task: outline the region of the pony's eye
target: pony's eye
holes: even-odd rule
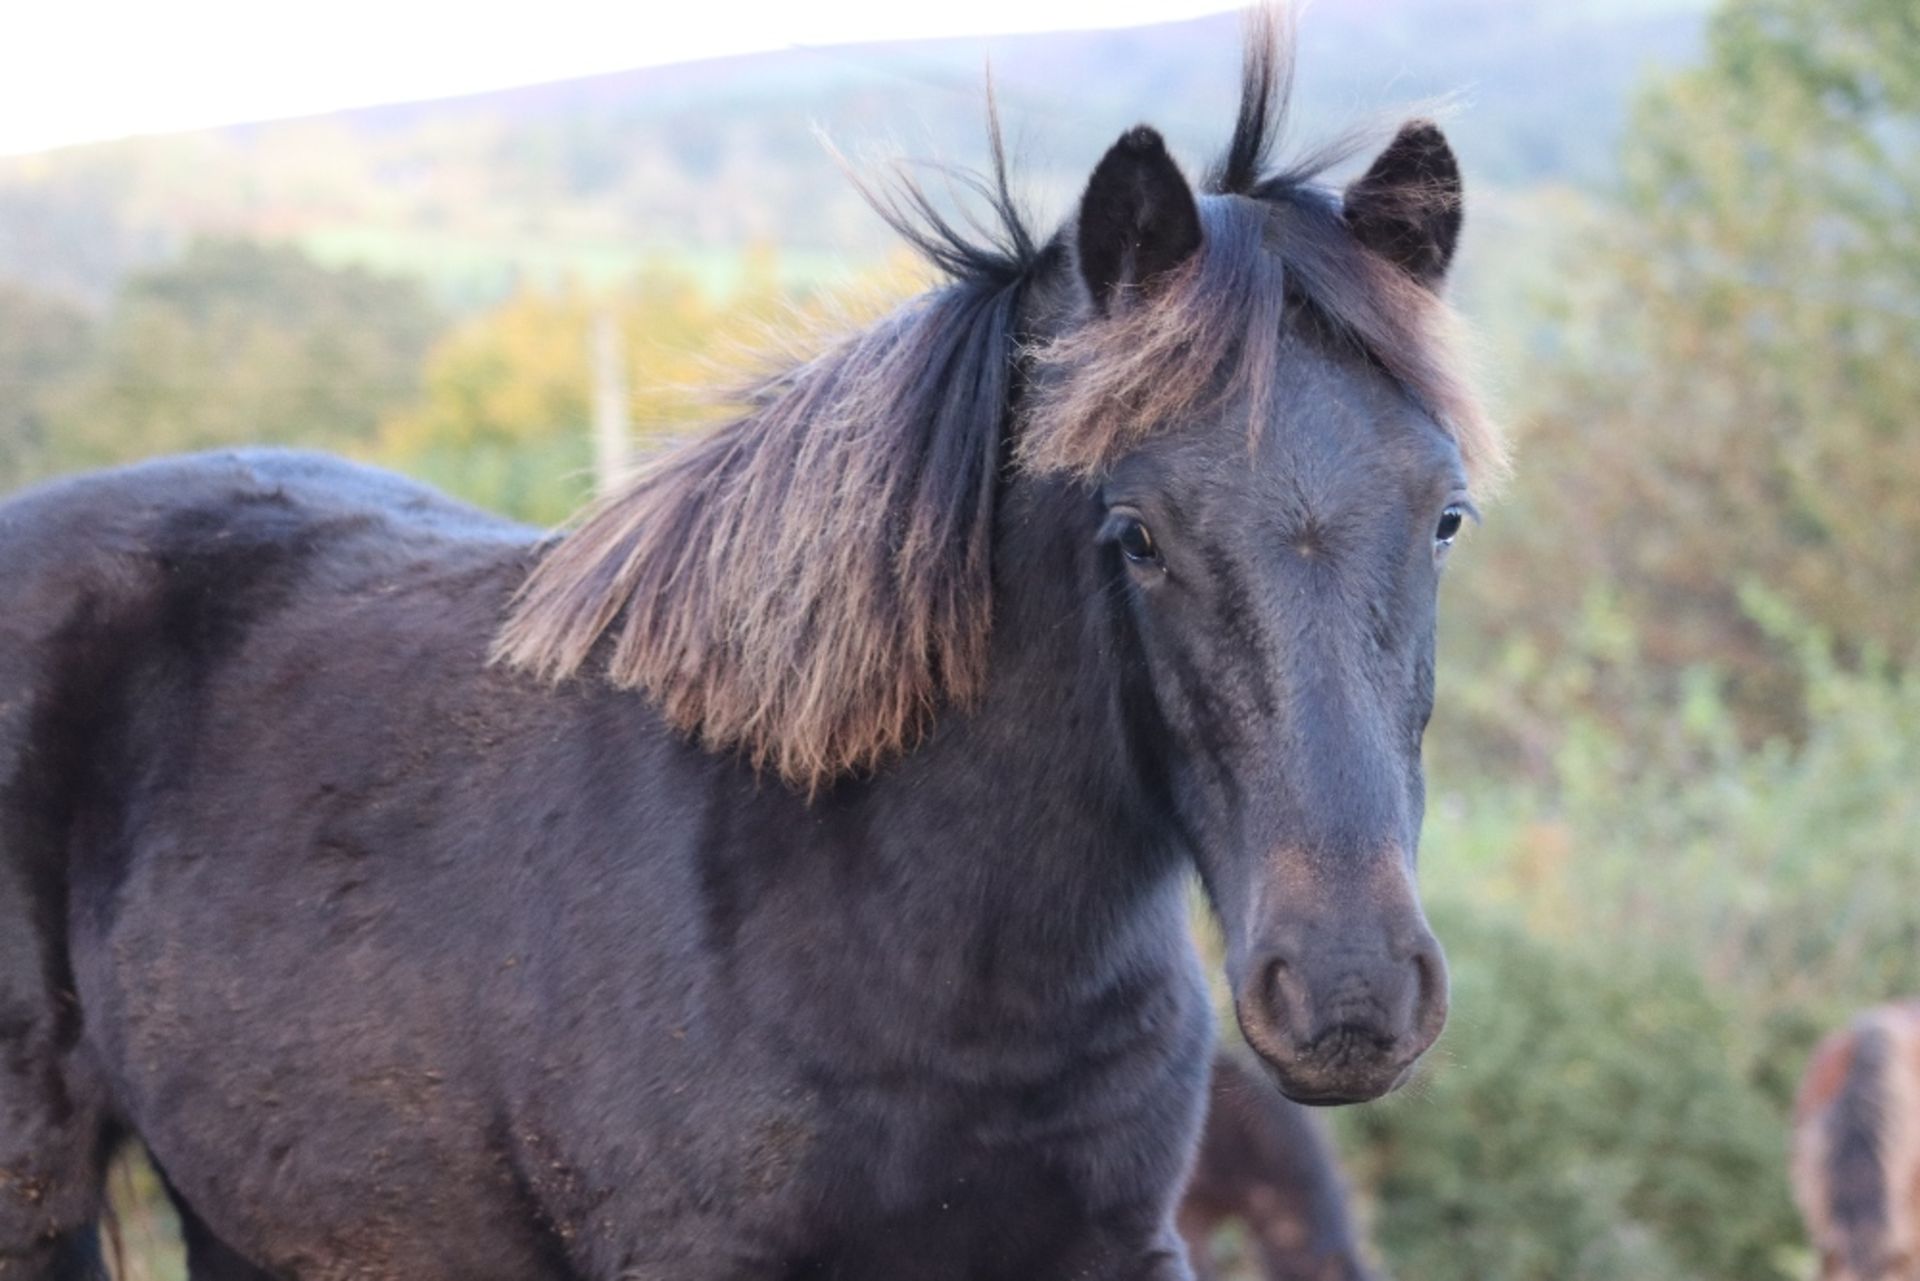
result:
[[[1436,545],[1443,547],[1451,545],[1460,531],[1464,517],[1464,511],[1459,505],[1449,505],[1442,513],[1435,532]]]
[[[1158,555],[1151,533],[1142,521],[1129,517],[1119,528],[1115,537],[1124,556],[1130,561],[1138,565],[1154,565],[1158,563]]]

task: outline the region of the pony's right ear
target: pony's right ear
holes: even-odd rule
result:
[[[1458,163],[1441,130],[1432,121],[1418,120],[1407,123],[1365,174],[1345,191],[1342,216],[1357,239],[1427,288],[1437,291],[1453,258],[1462,226],[1462,178]]]
[[[1077,250],[1080,273],[1098,309],[1105,312],[1122,293],[1149,290],[1154,282],[1187,261],[1201,247],[1202,231],[1194,195],[1157,131],[1140,125],[1124,134],[1108,151],[1095,168],[1082,199],[1077,224]]]

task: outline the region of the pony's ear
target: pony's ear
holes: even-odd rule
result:
[[[1202,234],[1197,205],[1188,183],[1169,154],[1158,131],[1140,125],[1122,135],[1095,167],[1081,202],[1077,228],[1078,267],[1097,307],[1104,312],[1123,291],[1148,289],[1154,281],[1188,260],[1201,246]]]
[[[1428,288],[1437,290],[1453,257],[1462,224],[1462,180],[1457,160],[1439,128],[1432,121],[1418,120],[1406,124],[1368,170],[1344,195],[1344,218],[1354,237]]]

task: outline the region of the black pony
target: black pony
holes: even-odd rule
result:
[[[1160,1279],[1189,1275],[1171,1216],[1204,1106],[1211,1030],[1184,899],[1196,868],[1223,923],[1241,1025],[1284,1091],[1323,1104],[1390,1091],[1441,1030],[1446,979],[1413,889],[1441,561],[1498,446],[1452,370],[1437,291],[1460,227],[1459,174],[1438,130],[1413,123],[1344,194],[1268,168],[1285,65],[1268,30],[1252,42],[1242,111],[1229,151],[1197,196],[1151,129],[1127,132],[1095,168],[1076,216],[1042,242],[1015,217],[1002,172],[987,184],[1003,240],[982,249],[911,198],[892,212],[951,282],[750,392],[736,421],[664,458],[570,532],[543,540],[387,475],[318,457],[254,452],[176,459],[50,485],[0,505],[0,1278],[88,1275],[104,1155],[126,1135],[146,1144],[182,1210],[195,1278]]]

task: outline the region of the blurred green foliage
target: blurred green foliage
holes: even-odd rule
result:
[[[1563,700],[1621,708],[1620,728],[1640,710],[1674,705],[1701,664],[1722,677],[1748,742],[1802,729],[1806,710],[1798,668],[1745,602],[1759,585],[1797,616],[1829,623],[1843,657],[1880,653],[1905,666],[1920,656],[1915,584],[1920,582],[1920,360],[1920,10],[1909,0],[1734,0],[1714,17],[1705,66],[1655,82],[1641,98],[1622,152],[1623,189],[1562,255],[1553,363],[1527,371],[1522,483],[1483,549],[1500,567],[1476,580],[1471,643],[1501,650],[1517,682],[1513,696],[1484,708],[1483,738],[1536,765],[1564,711]],[[1563,691],[1568,670],[1593,686]]]
[[[1785,1157],[1791,1091],[1813,1040],[1863,1005],[1920,991],[1920,436],[1911,421],[1920,397],[1920,11],[1907,0],[1731,0],[1715,15],[1705,65],[1648,87],[1624,143],[1622,189],[1566,248],[1553,347],[1521,395],[1519,479],[1482,534],[1461,548],[1447,593],[1441,707],[1428,743],[1433,795],[1422,878],[1455,968],[1455,1019],[1411,1095],[1341,1118],[1386,1253],[1400,1275],[1428,1281],[1537,1281],[1630,1276],[1676,1281],[1804,1277],[1812,1270],[1787,1199]]]
[[[539,523],[558,523],[592,493],[590,435],[593,333],[597,324],[612,325],[628,423],[641,439],[696,430],[714,414],[698,389],[711,382],[726,351],[750,344],[756,326],[769,323],[786,300],[772,253],[756,254],[737,290],[717,298],[684,274],[653,268],[614,288],[524,288],[446,334],[427,355],[422,396],[385,421],[372,451],[376,460],[428,479],[490,508]]]
[[[1409,1093],[1343,1118],[1354,1172],[1376,1198],[1376,1239],[1399,1276],[1426,1278],[1501,1278],[1510,1281],[1616,1281],[1620,1278],[1759,1278],[1779,1275],[1773,1257],[1794,1229],[1782,1177],[1777,1112],[1729,1058],[1730,1020],[1693,971],[1662,956],[1616,955],[1544,941],[1454,899],[1434,904],[1434,924],[1452,950],[1456,1015],[1438,1062]]]
[[[71,395],[71,383],[84,366],[93,343],[93,321],[81,308],[16,284],[0,283],[0,491],[30,476],[36,460],[54,456],[56,442],[55,429],[63,402]]]
[[[1731,708],[1704,685],[1674,715],[1673,748],[1701,763],[1683,774],[1650,765],[1602,716],[1570,723],[1546,781],[1490,781],[1471,763],[1436,761],[1422,875],[1433,919],[1454,967],[1453,1018],[1431,1062],[1403,1096],[1341,1116],[1350,1158],[1372,1198],[1376,1234],[1399,1275],[1437,1281],[1536,1281],[1620,1277],[1754,1281],[1808,1273],[1786,1187],[1786,1123],[1793,1087],[1813,1041],[1861,1006],[1920,989],[1920,795],[1920,680],[1883,666],[1853,671],[1834,662],[1830,641],[1805,631],[1789,641],[1811,711],[1803,739],[1742,747]]]
[[[716,296],[688,273],[653,267],[615,288],[524,288],[444,335],[427,355],[422,395],[386,420],[367,453],[373,460],[422,477],[485,507],[535,523],[556,524],[580,507],[593,490],[590,449],[591,352],[596,325],[611,325],[629,435],[637,451],[700,430],[726,411],[725,390],[750,378],[777,337],[784,346],[804,348],[821,335],[861,321],[924,284],[924,272],[902,259],[874,268],[832,290],[802,291],[785,284],[777,255],[765,250],[747,255],[731,291]]]
[[[348,450],[371,442],[383,418],[418,396],[426,352],[442,323],[416,283],[355,268],[327,269],[293,248],[234,239],[194,242],[175,262],[132,275],[98,323],[56,301],[19,287],[0,292],[0,378],[18,379],[19,397],[0,398],[10,430],[0,448],[0,486],[9,486],[50,473],[250,441]]]

